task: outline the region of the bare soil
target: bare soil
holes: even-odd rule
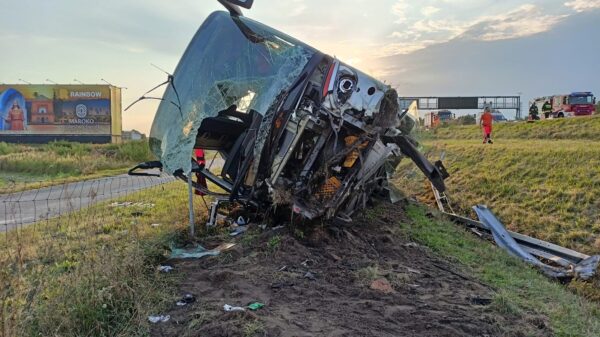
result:
[[[179,287],[181,295],[192,293],[198,300],[194,303],[179,307],[174,304],[167,314],[172,317],[167,323],[152,324],[152,336],[433,336],[552,336],[544,317],[528,316],[512,317],[507,313],[497,312],[492,302],[494,290],[468,275],[469,271],[432,253],[426,248],[410,241],[401,234],[400,226],[409,226],[411,221],[403,217],[402,205],[384,205],[380,216],[375,217],[358,216],[350,225],[317,226],[308,233],[286,227],[277,231],[255,229],[236,239],[238,243],[232,250],[217,257],[209,257],[198,260],[177,260],[169,261],[182,278]],[[252,302],[263,302],[265,307],[256,311],[225,312],[222,305],[245,306]],[[202,242],[208,248],[223,242]]]

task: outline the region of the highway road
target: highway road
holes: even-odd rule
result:
[[[98,202],[127,195],[133,192],[176,180],[173,176],[150,177],[130,176],[124,174],[115,176],[71,183],[7,194],[0,194],[0,231],[9,231],[13,228],[30,224],[84,208]]]

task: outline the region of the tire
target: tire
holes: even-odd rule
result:
[[[559,112],[557,116],[559,118],[564,118],[565,116],[563,112]]]

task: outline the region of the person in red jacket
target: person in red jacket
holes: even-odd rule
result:
[[[491,137],[492,134],[493,116],[491,112],[489,107],[486,107],[480,119],[480,126],[482,129],[484,138],[483,143],[486,144],[486,143],[493,144]]]
[[[205,167],[206,163],[205,157],[203,149],[195,149],[194,152],[195,152],[196,160],[199,166],[203,168]],[[202,186],[208,189],[207,185],[206,178],[199,173],[196,173],[197,183]],[[206,194],[196,189],[195,192],[196,195],[204,196]]]

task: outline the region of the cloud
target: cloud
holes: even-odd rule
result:
[[[574,1],[565,2],[564,5],[578,12],[582,12],[586,11],[600,8],[600,0],[572,0]]]
[[[396,52],[402,54],[408,54],[435,44],[444,43],[456,39],[465,39],[485,41],[492,41],[524,37],[547,31],[568,16],[567,14],[545,14],[542,8],[531,4],[525,4],[501,14],[491,15],[484,15],[470,19],[459,20],[455,19],[446,19],[434,20],[426,18],[406,23],[404,29],[392,33],[390,37],[399,40],[388,44],[382,48],[384,56]]]
[[[397,18],[396,23],[403,23],[407,21],[407,14],[406,14],[409,8],[409,5],[408,5],[406,0],[398,0],[392,7],[392,12]]]
[[[436,13],[440,11],[440,8],[439,8],[432,6],[426,6],[421,9],[421,13],[425,16],[427,17],[431,16]]]
[[[305,13],[306,12],[307,6],[304,2],[304,0],[292,0],[291,2],[294,6],[292,10],[288,15],[290,17],[296,17],[301,15]]]
[[[547,31],[564,19],[568,15],[556,15],[544,14],[541,8],[531,4],[527,4],[507,13],[489,17],[484,17],[471,24],[460,37],[486,41],[491,41],[516,38],[528,36],[540,33]]]

